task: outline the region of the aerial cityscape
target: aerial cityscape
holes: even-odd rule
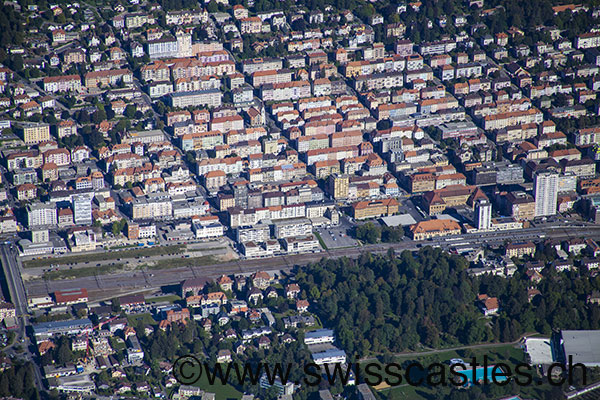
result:
[[[0,399],[397,400],[401,399],[600,400],[600,94],[600,0],[569,3],[564,0],[296,0],[4,0],[0,12]],[[288,374],[270,374],[278,366],[289,367]],[[253,370],[257,378],[238,375]]]

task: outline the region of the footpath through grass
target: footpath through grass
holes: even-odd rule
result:
[[[174,253],[177,254],[182,253],[186,247],[185,245],[171,245],[167,246],[156,246],[152,247],[128,249],[122,251],[87,253],[79,255],[23,261],[23,268],[38,268],[52,265],[53,264],[69,264],[87,262],[93,262],[113,260],[120,258],[131,258],[149,256],[157,256]]]

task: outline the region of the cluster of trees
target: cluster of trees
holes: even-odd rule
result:
[[[25,35],[25,27],[23,23],[22,16],[20,12],[15,11],[14,7],[6,5],[3,5],[0,9],[0,30],[2,33],[0,36],[0,46],[4,49],[10,45],[19,45],[23,42]],[[7,55],[4,52],[4,57]]]
[[[103,121],[107,119],[107,113],[101,105],[97,105],[100,107],[91,114],[86,110],[84,109],[76,111],[73,116],[78,123],[83,124],[87,124],[91,123],[98,124]]]
[[[600,289],[600,277],[589,277],[588,274],[577,271],[558,273],[552,268],[546,268],[543,273],[544,277],[537,287],[541,294],[528,302],[527,289],[532,285],[523,272],[515,274],[514,278],[508,279],[496,277],[483,277],[475,281],[480,287],[479,291],[499,298],[502,311],[498,320],[492,327],[494,336],[503,341],[511,341],[517,339],[519,335],[528,332],[538,332],[550,335],[552,328],[569,329],[600,329],[600,307],[596,304],[587,304],[587,298],[592,292]]]
[[[72,318],[72,315],[68,313],[58,313],[56,314],[50,314],[42,315],[32,318],[33,322],[38,323],[50,322],[55,321],[61,321],[66,320]]]
[[[77,355],[72,351],[71,344],[71,340],[66,336],[61,336],[57,342],[55,347],[47,351],[41,358],[41,362],[43,366],[54,364],[60,365],[64,365],[77,359]]]
[[[395,227],[381,226],[372,222],[370,222],[360,225],[355,228],[355,234],[356,238],[366,243],[372,244],[380,241],[388,243],[399,242],[402,238],[404,234],[402,227]]]
[[[367,253],[356,259],[343,258],[336,260],[326,259],[310,267],[310,275],[301,270],[297,276],[300,285],[308,294],[309,301],[316,306],[324,325],[333,327],[342,346],[350,355],[361,357],[373,352],[389,351],[394,352],[416,348],[420,343],[434,347],[444,343],[469,343],[485,339],[485,324],[474,304],[476,294],[466,273],[467,261],[459,256],[447,254],[438,249],[427,248],[414,255],[406,250],[398,258],[391,252],[386,256],[377,256]]]
[[[143,334],[144,330],[140,323],[136,328],[137,335],[146,351],[147,362],[151,365],[156,364],[158,360],[166,360],[173,361],[179,356],[193,354],[202,361],[206,358],[214,358],[220,350],[226,349],[231,351],[233,358],[255,366],[259,363],[266,364],[273,368],[278,363],[294,365],[305,365],[311,362],[310,354],[304,345],[301,332],[294,342],[287,344],[281,343],[281,337],[277,335],[272,336],[271,346],[266,349],[259,349],[251,345],[246,350],[243,356],[237,356],[234,350],[234,344],[237,340],[224,340],[223,335],[226,330],[233,327],[237,332],[249,328],[250,324],[245,317],[222,326],[213,326],[213,333],[209,336],[197,323],[190,321],[185,325],[175,324],[166,332],[157,329],[149,337]],[[269,400],[278,398],[275,392],[263,391],[257,386],[247,382],[242,386],[238,386],[235,377],[229,383],[235,386],[242,392],[253,393]],[[293,368],[290,372],[289,380],[302,382],[303,371],[299,368]],[[278,319],[276,329],[278,331],[283,331],[282,321]],[[306,399],[307,391],[299,394],[301,399]],[[318,388],[311,388],[311,390],[318,390]],[[280,300],[286,304],[285,299]],[[157,377],[161,376],[159,371]]]
[[[82,136],[78,135],[71,135],[69,136],[63,137],[58,139],[59,146],[61,147],[65,147],[70,150],[75,148],[76,147],[84,145],[84,141]]]
[[[127,220],[123,217],[121,220],[113,222],[111,226],[111,231],[114,236],[117,236],[122,233],[125,228],[127,224]]]
[[[5,398],[20,398],[28,400],[37,400],[41,398],[35,386],[33,365],[29,362],[25,364],[16,363],[13,367],[0,372],[0,397]]]
[[[556,118],[552,120],[557,124],[556,129],[561,129],[562,132],[573,132],[578,129],[583,129],[591,127],[597,125],[600,121],[600,116],[596,115],[592,114],[580,117],[576,119],[570,118]]]
[[[147,337],[142,336],[140,339],[144,343],[148,350],[148,361],[161,359],[172,360],[179,356],[192,353],[197,354],[202,352],[202,341],[198,340],[203,332],[198,329],[198,324],[189,322],[184,326],[177,324],[172,324],[171,328],[166,332],[157,329],[154,333]],[[143,330],[137,330],[139,336]]]
[[[198,7],[198,2],[194,0],[160,0],[159,3],[164,11],[168,11],[186,9],[194,9]]]
[[[310,274],[300,270],[296,277],[326,326],[334,328],[342,346],[350,355],[361,357],[370,353],[397,352],[422,346],[435,347],[442,345],[462,345],[491,341],[514,341],[527,332],[551,333],[551,328],[574,329],[600,329],[600,306],[586,304],[587,295],[600,288],[600,279],[581,276],[574,272],[563,275],[548,270],[546,278],[538,285],[542,295],[529,302],[527,290],[531,284],[523,272],[508,278],[489,276],[473,278],[467,274],[468,262],[463,257],[446,253],[437,248],[425,247],[415,254],[405,250],[397,257],[392,250],[385,257],[366,253],[355,259],[325,259],[309,267]],[[499,316],[490,321],[483,317],[477,306],[477,294],[487,294],[500,300],[501,311]]]

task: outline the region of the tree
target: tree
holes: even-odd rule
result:
[[[21,55],[15,55],[12,61],[12,67],[15,71],[20,72],[23,70],[23,59]]]
[[[121,310],[119,298],[113,298],[111,301],[111,307],[112,311],[116,313],[120,311]]]
[[[117,236],[121,234],[127,223],[128,222],[124,219],[119,220],[121,221],[114,221],[111,227],[111,231],[114,236]]]
[[[356,227],[356,237],[360,240],[370,244],[378,242],[381,237],[381,229],[377,226],[371,222],[367,223]]]
[[[302,31],[306,30],[306,23],[304,19],[303,18],[299,18],[295,20],[291,23],[291,25],[292,29],[296,31]]]
[[[95,130],[89,135],[89,144],[93,149],[97,149],[105,145],[104,139],[102,134],[99,131]]]
[[[71,350],[71,346],[68,337],[62,337],[59,345],[57,349],[55,357],[58,364],[63,365],[71,361],[72,361],[73,355]]]
[[[76,120],[81,124],[86,124],[90,122],[90,117],[88,112],[84,110],[80,110],[82,111],[77,112]]]
[[[187,151],[186,154],[186,161],[190,164],[194,164],[196,160],[194,152],[190,151]]]
[[[383,242],[398,242],[402,239],[403,235],[403,234],[402,230],[397,228],[391,227],[384,227],[382,231],[381,237]]]
[[[91,120],[94,124],[98,124],[103,121],[107,120],[107,116],[106,113],[103,108],[98,108],[92,115]]]
[[[218,6],[215,0],[213,0],[209,2],[206,8],[209,13],[213,13],[218,12]]]
[[[124,114],[129,119],[135,118],[134,117],[136,113],[136,106],[130,104],[126,106]]]

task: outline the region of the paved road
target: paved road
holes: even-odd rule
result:
[[[10,245],[4,244],[0,246],[0,256],[10,295],[11,301],[15,306],[16,317],[19,325],[14,342],[15,346],[5,350],[8,355],[12,355],[30,362],[34,365],[34,377],[37,389],[44,389],[42,376],[38,365],[34,359],[35,355],[28,350],[33,347],[29,339],[26,335],[26,328],[29,323],[26,292],[21,278],[19,262],[17,260],[16,253]],[[19,343],[25,350],[21,353],[16,353],[14,348]]]
[[[25,336],[25,327],[28,310],[27,309],[27,299],[16,256],[10,245],[3,244],[0,248],[2,263],[10,295],[11,301],[15,306],[17,319],[19,323],[19,328],[17,336],[17,340]]]
[[[233,274],[250,273],[259,270],[273,271],[288,270],[295,266],[317,261],[324,257],[338,258],[359,256],[362,252],[385,253],[390,247],[397,251],[414,250],[421,246],[431,245],[447,248],[460,244],[473,245],[488,244],[493,246],[502,244],[506,240],[517,241],[538,240],[542,237],[564,240],[585,235],[585,238],[600,239],[600,226],[573,226],[569,227],[557,227],[533,228],[516,231],[496,232],[484,234],[467,234],[429,241],[404,241],[392,244],[378,244],[352,248],[336,249],[315,253],[292,255],[263,259],[239,260],[218,264],[193,267],[176,268],[143,272],[137,271],[99,276],[85,277],[68,280],[44,281],[27,281],[27,294],[32,295],[44,295],[53,291],[77,287],[87,287],[91,301],[106,299],[135,290],[154,289],[164,286],[179,284],[182,280],[198,277],[214,278],[224,274]]]

